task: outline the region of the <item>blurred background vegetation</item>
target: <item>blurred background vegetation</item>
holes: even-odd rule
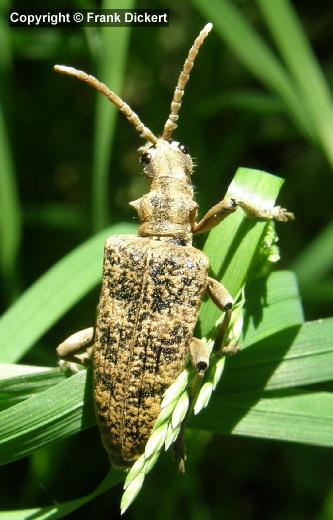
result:
[[[124,98],[155,133],[161,132],[168,113],[172,94],[183,60],[195,36],[208,20],[216,25],[200,53],[184,98],[176,139],[187,144],[197,163],[194,180],[202,213],[222,198],[238,165],[262,169],[287,179],[279,203],[297,214],[295,224],[278,227],[282,256],[280,267],[294,268],[298,276],[307,320],[332,315],[333,285],[332,273],[333,255],[332,187],[333,151],[333,103],[330,89],[333,79],[333,9],[305,0],[292,4],[282,0],[187,2],[181,0],[168,6],[162,2],[137,2],[135,8],[170,8],[170,26],[166,28],[58,28],[20,29],[7,27],[7,8],[27,8],[23,2],[11,5],[3,0],[0,5],[0,204],[2,311],[6,308],[45,271],[93,233],[115,222],[135,220],[127,202],[138,197],[147,189],[135,151],[141,143],[130,125],[100,96],[78,82],[56,75],[52,69],[54,63],[71,65],[96,75]],[[176,477],[170,456],[165,456],[127,516],[140,519],[145,513],[164,519],[181,517],[197,519],[224,518],[333,518],[332,452],[327,449],[196,433],[188,439],[190,458],[186,477]],[[105,475],[109,465],[95,428],[0,469],[1,509],[17,509],[58,502],[88,493]],[[92,323],[98,290],[94,290],[54,326],[23,359],[25,363],[50,366],[56,364],[55,347],[63,337]],[[117,488],[78,511],[79,518],[117,516],[120,492]],[[86,8],[102,6],[83,1],[67,3],[67,7]],[[54,1],[40,4],[44,9],[59,7]],[[105,0],[103,7],[120,7]],[[121,7],[135,6],[128,0]]]

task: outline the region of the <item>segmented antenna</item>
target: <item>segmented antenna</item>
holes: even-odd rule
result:
[[[55,65],[54,70],[60,73],[75,77],[80,80],[87,83],[90,86],[94,88],[104,95],[115,105],[116,105],[134,127],[140,136],[153,144],[157,144],[157,138],[141,121],[137,114],[116,94],[112,91],[104,84],[98,81],[95,77],[74,68],[61,65]]]
[[[213,27],[212,23],[208,23],[202,30],[194,42],[188,54],[179,77],[177,85],[175,89],[173,99],[171,105],[171,112],[165,124],[162,137],[163,139],[170,140],[172,133],[177,127],[178,113],[180,109],[185,88],[190,76],[190,73],[193,67],[196,56],[205,39]]]

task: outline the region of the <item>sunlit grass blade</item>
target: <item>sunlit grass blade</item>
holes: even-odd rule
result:
[[[264,339],[272,336],[279,331],[302,324],[304,320],[303,310],[298,289],[298,285],[295,275],[289,271],[279,271],[271,273],[267,278],[260,278],[253,281],[246,287],[245,298],[242,349],[250,346]]]
[[[252,437],[297,442],[322,446],[333,447],[333,393],[323,392],[305,393],[287,390],[274,393],[268,391],[266,395],[254,392],[243,396],[236,395],[230,396],[215,395],[209,407],[198,416],[192,420],[189,426],[219,433],[230,433]]]
[[[93,211],[93,225],[95,230],[103,229],[108,224],[108,201],[109,185],[108,178],[113,139],[116,119],[119,110],[101,95],[97,95],[96,102],[96,116],[94,140],[94,153],[92,203]],[[121,95],[130,33],[131,27],[101,27],[101,50],[98,67],[98,73],[99,79],[109,86],[110,89]],[[114,9],[119,7],[119,4],[113,0],[104,0],[102,3],[102,8],[107,9]],[[134,3],[133,0],[125,0],[122,4],[122,9],[131,9]]]
[[[332,381],[333,376],[332,372],[333,360],[333,317],[323,320],[318,320],[286,328],[269,336],[262,340],[251,344],[250,348],[245,348],[235,356],[227,360],[222,383],[218,391],[225,393],[246,393],[253,390],[265,389],[266,390],[288,388]],[[285,316],[284,311],[282,306],[281,314]],[[264,323],[267,318],[263,318]]]
[[[21,221],[20,208],[17,191],[14,168],[12,162],[8,138],[7,134],[1,104],[0,106],[0,267],[3,278],[4,286],[10,298],[13,298],[16,289],[15,274],[15,266],[18,247],[20,242],[21,228]]]
[[[70,253],[56,264],[26,291],[20,298],[0,319],[0,360],[7,363],[17,361],[48,329],[91,289],[99,282],[101,276],[103,253],[103,245],[106,238],[112,234],[132,233],[136,227],[130,224],[119,224],[110,227],[96,235]],[[92,323],[95,318],[92,314]]]
[[[0,364],[0,409],[2,410],[33,396],[51,387],[65,379],[65,372],[57,368],[51,368],[20,365],[10,365]]]
[[[303,134],[313,137],[313,133],[310,122],[299,98],[298,93],[284,68],[265,42],[242,15],[233,3],[227,0],[211,0],[209,3],[204,0],[192,0],[192,3],[199,9],[206,19],[214,23],[214,27],[220,36],[227,44],[238,58],[250,71],[254,76],[273,92],[277,93],[284,102],[289,113]]]
[[[244,283],[251,266],[254,256],[264,232],[266,223],[267,222],[249,219],[242,210],[238,209],[235,213],[222,222],[211,231],[204,247],[204,251],[210,260],[210,265],[212,276],[219,280],[223,279],[223,283],[235,298]],[[250,202],[261,208],[268,208],[272,207],[284,180],[277,177],[261,171],[244,168],[239,168],[227,192],[227,197]],[[200,314],[201,334],[205,337],[216,322],[220,312],[211,301],[205,301],[202,305]]]
[[[87,372],[85,370],[41,393],[0,413],[0,464],[5,464],[11,461],[24,457],[36,449],[46,445],[51,444],[90,426],[95,423],[93,408],[91,400],[92,396],[91,377],[87,378]],[[85,407],[82,406],[85,401]]]
[[[34,519],[43,520],[50,519],[54,520],[62,518],[89,502],[121,482],[124,478],[124,472],[112,468],[106,478],[97,487],[93,492],[74,500],[50,506],[12,511],[4,511],[0,512],[0,520],[11,520]]]
[[[321,145],[332,167],[333,165],[333,101],[331,92],[317,60],[292,4],[287,0],[275,0],[271,2],[264,0],[256,0],[259,6],[280,52],[301,95],[301,100],[304,105],[304,110],[308,115],[316,134],[317,140]]]

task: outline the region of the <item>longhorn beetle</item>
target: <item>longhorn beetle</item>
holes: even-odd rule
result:
[[[71,67],[56,65],[55,71],[77,78],[96,89],[116,105],[146,142],[138,150],[144,173],[150,184],[150,192],[129,204],[138,212],[140,224],[137,236],[111,236],[105,243],[102,285],[95,326],[76,333],[59,345],[57,352],[60,358],[78,361],[80,352],[91,344],[94,379],[94,397],[97,420],[104,445],[113,463],[121,467],[128,467],[141,455],[159,412],[163,393],[183,369],[188,353],[199,374],[204,374],[209,362],[209,356],[205,343],[193,335],[202,297],[206,291],[224,315],[218,334],[221,346],[231,317],[233,300],[226,288],[208,275],[209,261],[205,254],[192,246],[192,236],[209,230],[240,207],[251,217],[284,221],[293,220],[293,214],[278,206],[265,210],[260,210],[250,204],[237,200],[225,198],[209,210],[201,220],[197,222],[198,205],[193,198],[192,176],[193,164],[186,146],[172,139],[173,132],[177,128],[178,114],[187,82],[197,54],[212,27],[209,22],[201,31],[190,50],[181,71],[171,104],[171,110],[161,137],[157,137],[141,121],[138,116],[121,98],[92,76]]]

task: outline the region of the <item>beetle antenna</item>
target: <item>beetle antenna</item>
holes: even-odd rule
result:
[[[195,40],[191,48],[185,61],[177,83],[171,105],[171,112],[165,124],[162,137],[163,139],[170,140],[172,133],[177,127],[178,113],[180,109],[185,88],[190,76],[190,73],[193,67],[195,59],[201,46],[211,30],[213,26],[212,23],[208,23],[201,31]]]
[[[91,86],[107,97],[114,105],[116,105],[134,127],[140,136],[153,144],[157,144],[157,138],[141,121],[137,114],[131,109],[129,105],[122,100],[118,95],[109,89],[106,85],[99,81],[93,76],[74,68],[61,65],[55,65],[54,68],[55,71],[63,74],[75,77]]]

